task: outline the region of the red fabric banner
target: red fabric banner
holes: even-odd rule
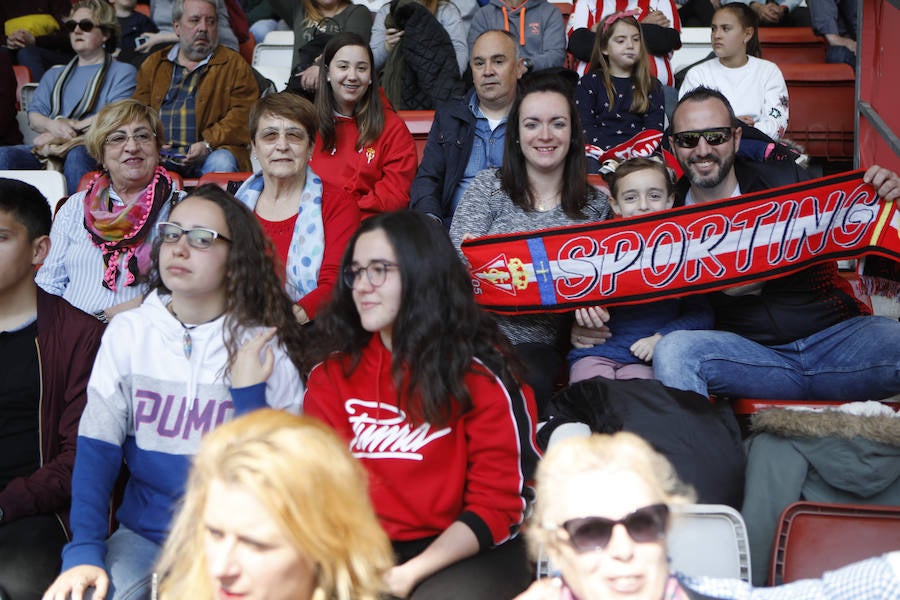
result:
[[[645,216],[533,232],[488,236],[462,243],[462,251],[468,260],[476,299],[485,309],[500,313],[561,312],[583,306],[631,304],[722,289],[795,272],[815,263],[875,254],[900,261],[900,212],[895,202],[881,202],[870,185],[863,182],[861,170],[720,201],[664,211]]]

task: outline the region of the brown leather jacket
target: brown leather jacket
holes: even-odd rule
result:
[[[248,124],[250,109],[259,96],[258,87],[251,68],[239,54],[222,46],[218,46],[210,58],[196,92],[196,118],[198,134],[197,141],[206,140],[214,149],[223,148],[229,150],[237,160],[241,171],[251,170],[248,146],[250,140]],[[175,64],[167,59],[171,46],[151,54],[144,62],[139,70],[134,99],[159,110],[168,91]]]

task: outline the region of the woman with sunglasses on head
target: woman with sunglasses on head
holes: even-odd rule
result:
[[[319,91],[315,100],[319,121],[319,133],[311,165],[324,182],[347,190],[357,201],[363,219],[381,212],[406,208],[409,203],[409,193],[418,162],[415,144],[404,122],[394,111],[383,96],[373,66],[373,54],[368,44],[357,34],[345,32],[335,35],[324,49]]]
[[[535,505],[526,534],[534,557],[547,556],[559,575],[539,580],[515,600],[793,600],[802,599],[835,600],[896,598],[900,592],[900,551],[869,559],[825,574],[819,579],[808,579],[781,586],[755,589],[743,580],[685,576],[670,570],[667,543],[670,522],[678,517],[676,507],[695,501],[694,489],[680,481],[672,464],[639,436],[626,432],[569,438],[551,446],[538,467]]]
[[[100,164],[100,172],[96,173],[85,190],[73,194],[57,212],[51,232],[51,249],[35,280],[45,291],[62,297],[73,305],[105,322],[121,311],[138,306],[141,296],[146,290],[146,277],[150,267],[151,245],[156,236],[156,222],[166,220],[173,204],[181,197],[165,170],[159,166],[159,150],[164,142],[162,125],[154,109],[128,98],[109,104],[100,110],[86,136],[85,147]]]
[[[739,121],[758,130],[773,140],[777,140],[783,136],[788,126],[788,91],[783,75],[775,63],[762,59],[758,35],[758,16],[748,5],[738,2],[734,2],[720,7],[714,12],[711,33],[712,46],[716,57],[693,67],[689,70],[680,89],[679,98],[696,88],[702,86],[719,90],[729,100]]]
[[[63,550],[63,572],[45,593],[44,600],[63,600],[71,594],[78,598],[89,587],[95,588],[95,598],[145,598],[149,592],[151,568],[167,533],[174,508],[183,493],[191,455],[197,451],[202,435],[238,413],[262,406],[266,400],[274,407],[298,413],[304,389],[299,374],[302,334],[293,316],[291,301],[282,290],[271,257],[271,247],[251,211],[213,184],[199,187],[172,210],[168,220],[157,224],[160,236],[154,247],[149,294],[139,308],[120,315],[106,329],[88,386],[87,403],[81,419],[72,482],[72,540]],[[130,474],[117,516],[120,526],[107,540],[109,501],[124,458]]]
[[[492,320],[475,305],[468,276],[440,224],[421,213],[407,211],[381,214],[365,221],[350,242],[342,262],[342,276],[331,302],[317,321],[311,362],[318,362],[309,374],[304,410],[333,427],[367,469],[373,505],[394,546],[398,565],[385,576],[391,594],[402,599],[465,598],[471,600],[510,598],[526,587],[531,576],[518,532],[526,506],[526,489],[538,456],[534,444],[535,408],[530,392],[510,371],[512,350]]]
[[[114,9],[107,0],[79,0],[73,5],[69,18],[63,21],[63,28],[67,31],[76,56],[66,65],[53,67],[43,75],[28,108],[29,126],[37,134],[32,145],[0,147],[0,170],[37,170],[43,168],[43,162],[32,152],[36,150],[44,156],[64,156],[62,168],[70,194],[75,191],[82,176],[96,167],[96,162],[78,138],[85,133],[92,123],[96,112],[105,105],[116,100],[131,97],[136,85],[136,70],[131,66],[114,60],[111,55],[115,48],[119,29]],[[65,154],[61,149],[71,144],[76,144]]]

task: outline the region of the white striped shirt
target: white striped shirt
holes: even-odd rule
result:
[[[84,197],[87,192],[81,191],[72,195],[59,210],[54,218],[51,233],[51,249],[36,277],[37,284],[49,293],[60,296],[76,307],[88,313],[106,309],[139,296],[147,290],[146,284],[125,286],[126,270],[123,257],[120,261],[115,293],[102,285],[105,270],[101,251],[92,241],[84,223]],[[158,214],[158,221],[167,220],[171,203],[166,202]],[[157,237],[154,226],[148,239],[152,242]],[[114,202],[120,200],[111,189],[110,195]],[[178,190],[173,190],[173,194],[182,194]]]

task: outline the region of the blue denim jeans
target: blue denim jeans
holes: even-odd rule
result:
[[[86,173],[97,169],[98,164],[88,153],[84,146],[80,145],[71,149],[66,156],[63,168],[63,173],[66,180],[67,193],[72,194],[76,192],[81,179]],[[0,169],[23,170],[43,170],[43,165],[32,152],[32,146],[24,145],[0,147]],[[50,200],[54,203],[59,199],[55,198]]]
[[[206,173],[219,172],[238,172],[238,161],[229,150],[220,148],[213,151],[206,157],[202,164],[194,163],[185,165],[166,161],[162,164],[166,169],[177,172],[183,176],[191,178],[198,177]]]
[[[861,316],[841,322],[809,336],[790,343],[771,347],[762,345],[730,332],[716,331],[677,331],[664,336],[656,346],[653,361],[655,376],[665,385],[706,395],[794,400],[855,400],[882,399],[900,392],[900,322],[883,317]]]
[[[105,565],[110,578],[110,586],[105,600],[149,600],[151,591],[152,568],[162,547],[122,525],[106,540],[107,550]]]

